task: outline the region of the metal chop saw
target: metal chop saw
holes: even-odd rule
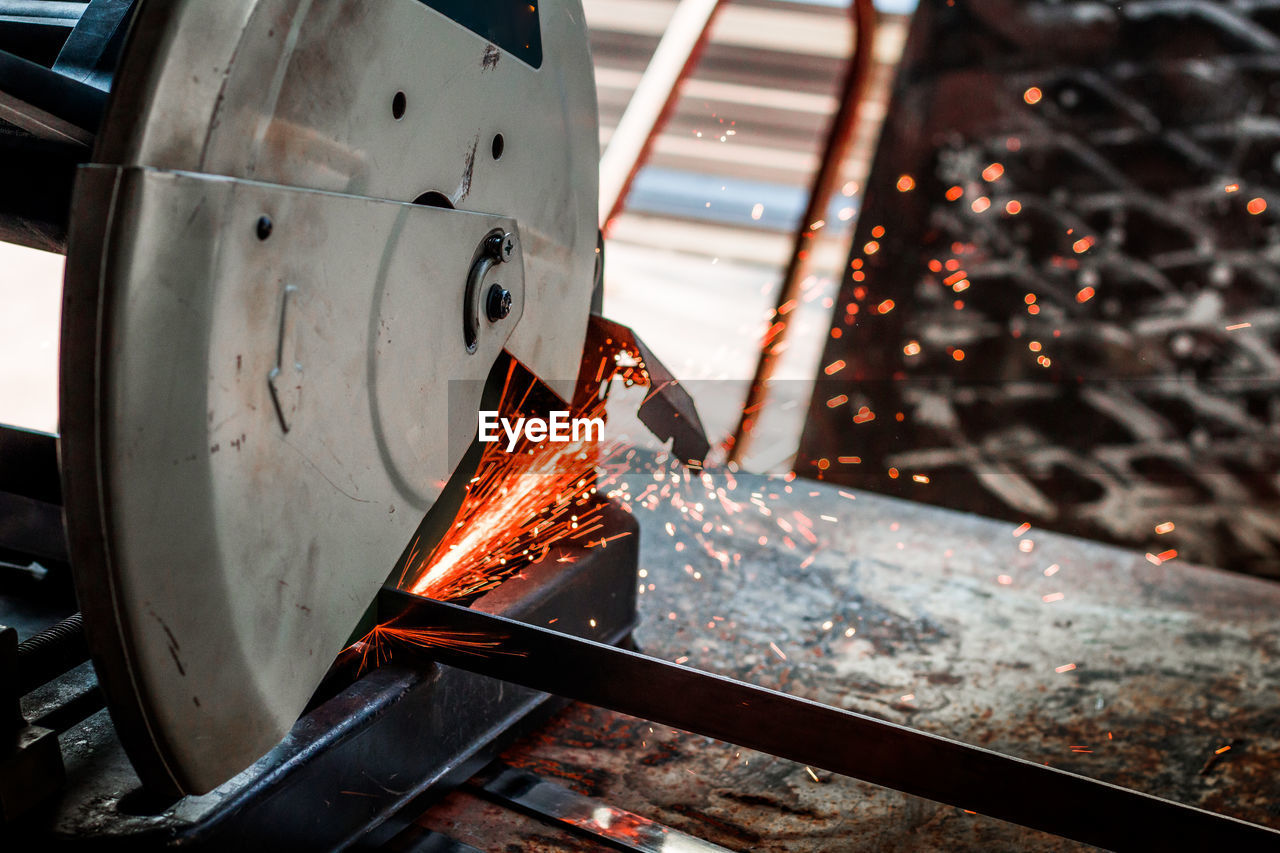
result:
[[[1261,848],[1277,840],[1272,831],[618,649],[634,623],[635,540],[562,569],[539,565],[462,607],[383,587],[415,532],[473,476],[476,415],[496,368],[516,361],[563,401],[573,401],[608,344],[637,353],[656,389],[641,414],[683,459],[700,459],[707,447],[690,402],[628,330],[599,318],[596,96],[579,0],[97,0],[87,3],[5,0],[0,5],[0,114],[7,196],[0,208],[0,237],[67,253],[61,383],[61,500],[91,673],[73,656],[34,679],[42,648],[15,654],[23,710],[0,785],[6,818],[39,815],[54,838],[216,847],[247,840],[310,848],[346,846],[433,785],[458,776],[555,692],[1083,840],[1120,847],[1198,838]],[[395,666],[343,680],[332,665],[371,611],[381,623],[490,639],[480,650],[403,648]],[[574,609],[600,616],[586,639],[529,625]],[[373,778],[382,796],[332,798],[356,777]],[[35,801],[41,781],[60,780],[65,763],[66,791]],[[113,726],[91,725],[99,686]],[[56,731],[77,731],[59,758]],[[609,524],[635,525],[615,509]]]
[[[467,450],[484,381],[504,349],[567,399],[572,396],[591,304],[596,248],[594,92],[580,9],[574,4],[504,3],[505,15],[469,2],[243,2],[140,2],[89,164],[78,179],[69,236],[62,404],[63,466],[71,545],[90,644],[118,727],[143,778],[185,792],[207,792],[275,744],[291,726]]]
[[[0,220],[4,239],[67,253],[60,394],[62,503],[85,640],[116,732],[146,789],[168,797],[208,793],[264,755],[293,728],[433,505],[473,475],[476,413],[495,364],[516,361],[562,401],[573,401],[599,286],[596,98],[581,3],[450,0],[98,0],[88,3],[0,2],[0,107],[9,191]],[[505,611],[603,597],[600,639],[621,640],[634,619],[634,548],[613,573],[573,571],[572,595],[541,588],[506,594]],[[471,704],[456,745],[428,747],[423,765],[451,766],[527,711],[530,703],[490,697],[461,675],[463,688],[433,687],[427,705]]]

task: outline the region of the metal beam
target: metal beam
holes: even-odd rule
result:
[[[647,159],[653,141],[669,117],[679,96],[682,83],[696,65],[720,5],[719,0],[681,0],[672,17],[601,159],[600,168],[600,200],[601,222],[607,234],[609,222],[620,212],[636,174]]]

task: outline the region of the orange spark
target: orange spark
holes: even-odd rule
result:
[[[400,628],[392,624],[376,625],[364,638],[352,645],[352,650],[360,655],[360,669],[365,670],[371,661],[375,666],[388,661],[393,657],[395,643],[423,648],[447,648],[470,654],[492,653],[519,654],[510,652],[496,652],[507,637],[433,629]]]
[[[627,463],[601,460],[601,449],[593,442],[532,442],[525,438],[508,453],[503,442],[485,444],[475,476],[470,480],[453,524],[428,553],[417,540],[413,543],[398,585],[411,592],[440,600],[463,598],[492,588],[524,567],[550,556],[552,549],[575,543],[590,548],[607,546],[607,537],[590,538],[599,530],[604,503],[595,497],[601,478],[616,477]],[[508,372],[499,407],[505,414],[530,414],[536,380],[525,374],[517,374],[514,362]],[[615,374],[629,384],[648,384],[648,376],[640,362],[632,360],[631,354],[617,353],[602,378],[607,383]],[[586,394],[588,402],[579,406],[575,417],[604,417],[604,400]]]

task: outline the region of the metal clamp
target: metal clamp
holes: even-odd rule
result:
[[[20,704],[22,689],[19,685],[19,645],[15,628],[0,625],[0,736],[4,737],[0,745],[0,827],[9,824],[46,802],[61,788],[65,775],[63,760],[56,731],[30,724],[24,719]]]
[[[463,334],[467,352],[474,353],[478,345],[482,297],[484,280],[493,269],[511,259],[516,249],[516,236],[510,232],[495,230],[486,236],[481,244],[479,252],[468,273],[464,302]],[[490,323],[495,323],[509,316],[512,309],[513,297],[510,291],[495,282],[483,298],[483,311]]]

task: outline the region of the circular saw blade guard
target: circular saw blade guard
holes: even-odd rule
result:
[[[70,229],[63,333],[62,448],[69,534],[89,641],[117,728],[141,776],[152,787],[190,793],[207,792],[268,750],[290,727],[460,460],[475,426],[475,408],[448,404],[450,381],[478,389],[504,347],[566,399],[577,375],[590,308],[595,249],[598,140],[594,84],[580,2],[544,2],[537,10],[543,57],[535,68],[419,0],[315,2],[304,0],[142,2],[119,69],[92,166],[81,171]],[[463,334],[469,278],[473,287],[499,285],[511,295],[509,314],[479,317],[476,341]],[[509,256],[497,264],[486,253],[495,235],[510,235]]]

